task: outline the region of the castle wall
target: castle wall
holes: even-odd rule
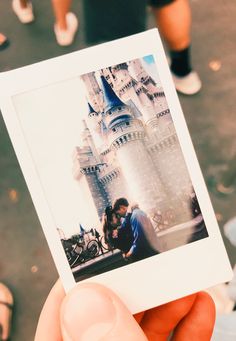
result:
[[[115,200],[119,198],[124,197],[128,199],[126,200],[131,200],[131,197],[129,192],[129,188],[123,175],[120,171],[116,173],[114,171],[102,179],[102,183],[105,190],[109,197],[111,202],[114,203]]]
[[[97,174],[96,172],[90,172],[92,173],[87,173],[85,174],[88,185],[94,201],[95,206],[97,210],[99,218],[101,219],[105,209],[107,206],[111,205],[111,201],[109,197],[108,193],[106,193],[102,185],[98,179]]]
[[[180,223],[192,219],[192,214],[189,208],[188,196],[186,195],[192,193],[192,184],[183,156],[178,140],[176,135],[172,135],[149,148],[150,155],[155,165],[159,175],[168,193],[170,200],[169,199],[170,206],[174,210],[176,215],[176,219],[175,223]]]
[[[153,163],[151,158],[144,143],[144,140],[133,140],[135,141],[130,141],[117,149],[116,154],[118,160],[120,164],[125,179],[128,184],[132,202],[138,203],[141,209],[142,209],[148,213],[152,212],[163,206],[163,202],[166,197],[163,187],[159,179]]]

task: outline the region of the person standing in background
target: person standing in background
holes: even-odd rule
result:
[[[71,5],[71,0],[52,0],[52,4],[55,16],[54,30],[56,38],[58,44],[62,46],[66,46],[71,45],[73,41],[78,28],[78,20],[74,13],[69,12]],[[12,0],[12,7],[14,12],[22,24],[27,24],[32,23],[35,19],[34,15],[33,8],[31,1],[27,0]]]
[[[190,53],[191,41],[190,31],[191,29],[191,10],[188,0],[148,0],[151,6],[154,14],[157,26],[168,46],[170,55],[170,67],[175,86],[178,91],[186,95],[192,95],[200,91],[201,87],[201,82],[197,73],[192,70]]]

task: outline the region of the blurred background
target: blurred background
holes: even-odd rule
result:
[[[225,222],[236,214],[236,193],[234,176],[230,175],[229,192],[223,193],[217,189],[218,184],[224,182],[233,166],[236,149],[235,89],[236,69],[236,25],[234,24],[236,15],[236,3],[228,0],[208,0],[207,5],[204,0],[191,0],[192,16],[192,57],[194,66],[201,78],[203,85],[202,90],[194,96],[179,96],[197,155],[206,181],[221,230]],[[13,321],[12,340],[23,341],[33,339],[39,313],[51,287],[58,276],[22,174],[9,138],[2,116],[0,116],[0,242],[0,280],[9,286],[15,297],[15,308]],[[27,25],[22,25],[13,13],[10,0],[0,0],[0,32],[4,32],[10,40],[10,46],[0,53],[0,71],[3,72],[81,49],[99,42],[142,31],[146,20],[146,27],[151,28],[156,25],[148,7],[146,18],[144,14],[145,0],[137,6],[137,1],[89,0],[73,0],[72,9],[79,19],[79,29],[73,44],[67,48],[57,45],[53,30],[54,17],[49,0],[33,1],[35,21]],[[232,265],[236,263],[236,251],[223,235]],[[117,27],[113,27],[116,18]],[[122,20],[124,11],[126,16]]]

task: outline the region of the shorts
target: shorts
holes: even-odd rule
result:
[[[176,0],[148,0],[148,4],[153,7],[157,7],[157,8],[165,6],[170,4],[174,2]]]

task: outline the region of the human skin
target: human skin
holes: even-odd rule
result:
[[[66,295],[59,280],[52,289],[45,303],[39,320],[35,338],[35,341],[99,341],[116,341],[120,340],[135,341],[166,341],[170,333],[174,330],[173,341],[209,341],[211,337],[215,319],[215,307],[213,302],[209,295],[203,291],[174,301],[132,316],[132,315],[124,304],[112,291],[101,285],[93,283],[79,283]]]
[[[67,28],[66,15],[69,11],[71,6],[71,0],[51,0],[53,9],[55,15],[56,23],[61,30],[66,30]],[[20,0],[20,1],[22,8],[26,8],[28,3],[32,1],[26,0]]]
[[[170,50],[177,51],[182,50],[189,46],[191,39],[190,35],[191,23],[191,11],[190,6],[188,0],[177,0],[172,3],[168,5],[159,8],[153,7],[153,10],[157,25],[163,37],[167,43]]]

